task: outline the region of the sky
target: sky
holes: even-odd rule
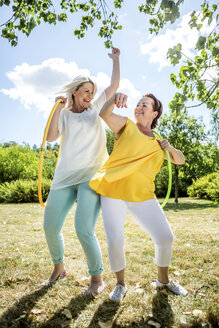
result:
[[[79,40],[73,34],[73,30],[80,25],[80,16],[72,14],[69,18],[67,23],[59,23],[55,26],[43,23],[32,31],[29,38],[19,32],[18,46],[12,48],[6,39],[0,38],[0,143],[14,141],[20,144],[24,142],[32,146],[36,144],[39,148],[41,144],[47,119],[54,104],[55,93],[61,86],[71,82],[74,77],[80,74],[91,76],[98,85],[98,94],[109,85],[112,69],[112,61],[107,54],[111,51],[104,47],[104,40],[97,36],[99,25],[87,31],[85,38]],[[138,7],[143,1],[129,1],[125,0],[122,9],[117,11],[123,29],[114,33],[112,41],[114,46],[119,48],[121,52],[120,58],[121,76],[119,91],[128,93],[128,109],[120,110],[120,114],[128,116],[133,119],[133,109],[141,95],[151,92],[161,100],[164,106],[164,113],[169,114],[168,104],[172,99],[177,89],[172,84],[169,77],[171,73],[177,73],[180,65],[172,67],[166,57],[167,50],[178,43],[182,43],[183,52],[193,58],[192,48],[198,37],[198,32],[194,29],[190,29],[187,25],[192,10],[199,10],[202,1],[197,0],[193,1],[185,0],[181,8],[181,17],[172,25],[168,24],[157,36],[151,36],[148,30],[149,24],[144,14],[138,12]],[[203,106],[190,110],[191,115],[202,118],[209,128],[209,110]],[[0,25],[11,17],[11,11],[7,8],[0,8]],[[207,34],[210,28],[204,25],[203,30]],[[114,1],[109,1],[109,5]]]

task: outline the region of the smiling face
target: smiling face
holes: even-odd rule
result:
[[[136,107],[134,111],[136,121],[138,122],[143,120],[144,121],[153,121],[156,116],[157,116],[158,112],[156,111],[154,111],[154,101],[152,98],[148,97],[142,97],[138,102]]]
[[[73,91],[73,92],[75,107],[76,105],[78,109],[83,110],[89,107],[92,100],[94,96],[94,86],[93,84],[89,82],[85,82],[84,84],[77,89],[79,90]]]

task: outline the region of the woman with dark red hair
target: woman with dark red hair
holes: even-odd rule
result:
[[[187,295],[187,291],[182,287],[168,278],[168,268],[171,262],[173,234],[165,215],[154,193],[155,188],[154,183],[155,178],[161,167],[164,159],[166,159],[165,149],[169,151],[171,161],[175,164],[184,164],[185,160],[182,152],[176,149],[165,139],[160,141],[154,136],[153,131],[157,124],[158,119],[162,113],[162,104],[153,94],[145,94],[138,102],[134,112],[136,123],[126,117],[113,113],[114,106],[121,107],[126,107],[127,95],[119,93],[114,95],[111,99],[106,102],[99,114],[115,134],[115,142],[113,151],[109,158],[103,166],[92,179],[90,183],[91,188],[101,195],[101,204],[107,240],[110,265],[117,278],[117,285],[110,295],[110,299],[114,301],[121,301],[127,290],[124,278],[125,267],[124,236],[124,224],[127,210],[129,210],[137,221],[150,236],[155,244],[155,262],[158,267],[158,278],[156,282],[158,288],[164,286],[175,294]]]

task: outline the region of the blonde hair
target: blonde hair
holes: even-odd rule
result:
[[[87,82],[91,83],[94,87],[93,96],[96,94],[97,90],[97,86],[95,82],[91,80],[91,78],[84,76],[80,75],[76,77],[75,77],[72,82],[62,87],[57,93],[58,94],[62,94],[64,93],[67,99],[66,108],[67,109],[72,107],[74,99],[73,92],[73,91],[77,91],[83,84]]]

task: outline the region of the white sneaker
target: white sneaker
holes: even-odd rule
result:
[[[158,281],[158,278],[156,281],[156,286],[159,287],[166,287],[169,291],[173,293],[173,294],[186,296],[188,293],[186,289],[180,285],[175,282],[171,280],[170,280],[168,284],[163,284]]]
[[[127,291],[127,286],[122,286],[121,284],[117,284],[113,291],[109,294],[109,296],[110,300],[111,300],[115,302],[120,302],[123,298],[125,295]]]

